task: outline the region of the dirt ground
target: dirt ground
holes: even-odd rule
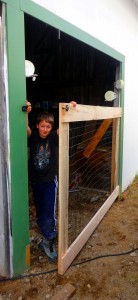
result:
[[[115,202],[102,221],[90,238],[73,263],[63,276],[59,275],[57,271],[57,263],[51,264],[46,257],[37,246],[40,236],[36,229],[33,219],[33,206],[29,209],[31,210],[30,215],[32,216],[30,232],[31,240],[31,267],[27,272],[22,275],[22,278],[5,282],[0,281],[0,300],[16,300],[31,299],[40,300],[50,299],[60,291],[68,282],[76,288],[76,292],[71,299],[76,300],[84,299],[89,300],[108,300],[112,299],[121,300],[138,300],[138,176],[124,193],[122,199]],[[132,249],[136,249],[135,251],[131,252]],[[70,228],[73,226],[70,223]],[[94,212],[96,207],[94,206]]]

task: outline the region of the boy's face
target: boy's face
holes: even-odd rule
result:
[[[52,129],[52,125],[48,122],[47,122],[44,120],[43,120],[38,123],[40,124],[36,124],[36,126],[38,129],[39,134],[41,138],[46,138],[48,136]]]

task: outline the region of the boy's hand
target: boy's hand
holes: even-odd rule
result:
[[[76,107],[77,103],[75,101],[71,101],[68,103],[73,105],[73,107]]]
[[[27,100],[26,99],[27,112],[28,113],[30,113],[32,109],[31,103]]]

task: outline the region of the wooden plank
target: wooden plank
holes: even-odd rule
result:
[[[112,123],[112,119],[105,119],[105,121],[104,119],[96,132],[87,146],[84,152],[83,151],[83,155],[87,158],[89,158],[92,154],[95,149],[102,138],[107,130],[111,124]]]
[[[115,180],[115,156],[116,140],[116,119],[113,120],[112,136],[112,160],[111,164],[112,162],[111,171],[111,192],[114,188]]]
[[[59,291],[50,299],[53,300],[67,300],[71,298],[75,293],[76,292],[76,288],[72,285],[69,283],[68,283],[62,288],[63,289]]]
[[[115,188],[118,184],[118,178],[119,162],[119,143],[120,127],[120,119],[117,119],[116,130],[116,144],[115,159],[115,173],[114,186]]]
[[[118,150],[119,144],[118,146],[119,140],[119,125],[120,121],[115,119],[113,120],[112,135],[112,157],[111,178],[111,192],[112,192],[117,184],[118,168]],[[114,85],[114,92],[116,92],[117,91],[118,97],[113,101],[113,105],[114,107],[118,107],[120,104],[120,92],[119,94],[117,90],[116,89]],[[118,64],[116,68],[116,76],[115,81],[119,80],[120,76],[120,64]]]
[[[60,265],[61,259],[63,255],[66,251],[68,246],[68,199],[69,179],[69,124],[67,123],[62,123],[61,120],[62,111],[62,107],[63,106],[59,105],[59,201],[58,222],[58,265],[60,269]]]
[[[62,112],[61,121],[64,122],[69,122],[84,121],[95,120],[106,119],[118,118],[122,116],[122,108],[120,107],[107,107],[97,106],[81,105],[77,104],[75,108],[70,104],[68,103],[62,103]],[[67,108],[68,110],[65,109]]]
[[[112,163],[111,180],[111,191],[113,190],[118,183],[117,184],[118,180],[118,159],[119,143],[119,131],[120,119],[115,119],[113,120],[113,124],[112,141]]]
[[[76,256],[82,248],[101,221],[119,194],[119,187],[118,185],[115,189],[95,215],[76,239],[68,249],[64,255],[62,259],[61,264],[59,270],[59,274],[62,275],[66,272],[67,269],[70,265]]]

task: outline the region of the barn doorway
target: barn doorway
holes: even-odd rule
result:
[[[55,120],[55,128],[58,128],[59,118],[59,103],[74,100],[79,104],[87,105],[110,106],[114,106],[113,102],[105,102],[104,95],[107,90],[114,90],[114,81],[119,78],[120,68],[120,62],[96,49],[59,30],[28,15],[25,15],[25,58],[33,63],[35,67],[35,73],[39,75],[34,82],[31,77],[26,79],[26,88],[27,98],[32,104],[33,109],[29,116],[29,123],[31,128],[35,129],[36,118],[39,112],[43,111],[47,111],[54,114]],[[40,233],[35,221],[35,211],[31,186],[29,182],[29,203],[30,225],[31,255],[32,264],[38,264],[45,265],[46,259],[37,247],[41,237]],[[111,184],[110,179],[107,183],[106,187],[102,185],[102,191],[105,188],[105,194],[110,190]],[[111,127],[107,135],[106,140],[110,144],[106,146],[111,146]],[[94,123],[91,128],[95,129],[100,124]],[[119,98],[116,102],[116,106],[119,106]],[[51,269],[52,265],[47,265],[47,268]],[[75,202],[78,196],[74,196]],[[73,185],[73,181],[69,184]]]

